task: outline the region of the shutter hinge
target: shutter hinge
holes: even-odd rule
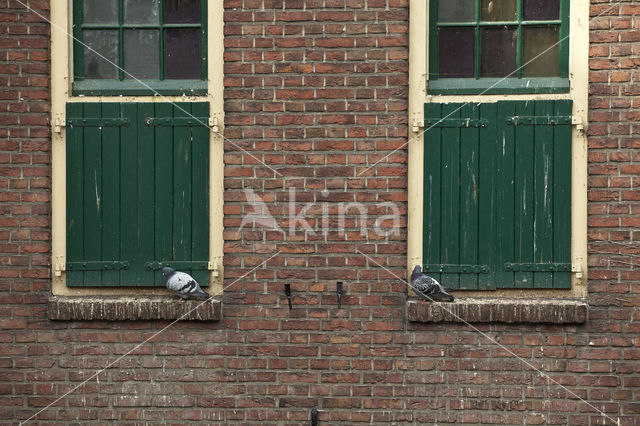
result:
[[[219,133],[220,131],[219,122],[219,118],[217,113],[213,113],[211,117],[209,117],[209,121],[208,123],[210,128],[212,132]]]
[[[54,275],[58,277],[62,276],[62,272],[66,271],[66,266],[65,257],[63,256],[57,256],[53,266],[54,268]]]
[[[572,273],[574,273],[575,274],[577,279],[582,279],[583,277],[583,273],[582,268],[580,263],[573,263],[571,269]]]
[[[160,271],[163,267],[168,266],[175,269],[180,270],[202,271],[203,270],[211,271],[213,277],[219,277],[219,269],[220,259],[210,261],[155,261],[145,262],[145,269],[148,271]]]
[[[429,130],[430,129],[435,127],[446,128],[486,128],[489,124],[489,120],[487,119],[460,118],[439,118],[435,117],[433,118],[425,118],[423,121],[423,127],[427,126]]]
[[[76,118],[70,118],[66,119],[66,125],[70,126],[71,128],[76,127],[96,127],[100,128],[107,127],[126,127],[130,125],[130,121],[126,118],[112,117],[104,117],[100,118],[96,117],[80,117]]]
[[[188,127],[207,126],[208,118],[204,117],[189,116],[187,117],[149,117],[145,118],[145,123],[147,126],[160,127]]]
[[[65,114],[63,113],[56,113],[54,117],[54,132],[57,133],[61,133],[62,129],[62,127],[66,126]]]
[[[218,261],[209,261],[208,264],[208,269],[213,277],[217,277],[219,276]]]
[[[412,130],[415,134],[419,132],[421,128],[424,128],[424,119],[422,113],[418,112],[414,112],[412,122]]]
[[[581,115],[575,115],[573,116],[572,117],[572,125],[575,125],[578,132],[581,133],[584,131],[584,124]]]
[[[128,261],[118,261],[114,260],[112,261],[87,261],[67,262],[65,265],[66,270],[75,271],[117,271],[129,269],[130,265]]]
[[[569,263],[515,263],[509,262],[504,264],[504,270],[512,272],[568,272],[573,270],[573,265]]]
[[[176,270],[185,270],[198,271],[209,270],[209,262],[203,261],[175,261],[168,260],[164,261],[153,261],[145,262],[144,266],[147,271],[161,271],[164,267],[168,267],[172,268]]]
[[[463,264],[426,264],[422,266],[424,272],[429,273],[443,273],[466,274],[490,274],[490,269],[489,265]]]
[[[512,117],[507,117],[506,121],[507,125],[519,126],[520,125],[548,125],[552,126],[572,123],[574,118],[573,116],[510,116]]]

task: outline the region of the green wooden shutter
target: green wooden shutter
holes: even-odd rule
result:
[[[571,100],[546,101],[511,101],[475,104],[425,104],[424,193],[423,269],[436,276],[446,287],[456,289],[533,288],[569,288],[571,284],[570,244],[571,234]]]
[[[209,132],[208,127],[209,103],[68,103],[67,108],[67,208],[67,242],[66,265],[68,286],[162,286],[161,264],[168,264],[191,273],[203,285],[208,285],[209,201]]]

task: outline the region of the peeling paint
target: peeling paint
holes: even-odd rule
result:
[[[96,207],[98,214],[100,211],[100,202],[101,200],[98,189],[97,176],[97,170],[94,170],[94,177],[95,189],[96,203]]]

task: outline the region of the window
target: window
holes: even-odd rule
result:
[[[586,122],[588,70],[588,6],[563,0],[431,0],[427,2],[415,0],[410,4],[410,93],[408,271],[418,264],[448,287],[479,296],[527,297],[533,289],[536,295],[577,297],[586,295],[586,139],[583,126]]]
[[[54,295],[101,295],[166,294],[160,269],[167,264],[190,273],[214,293],[222,289],[222,208],[223,140],[220,127],[223,122],[223,34],[222,3],[197,0],[73,0],[73,2],[52,2],[52,93],[53,137],[52,172],[53,188],[52,235],[53,269],[52,291]]]
[[[74,0],[74,94],[153,94],[157,92],[164,94],[205,94],[207,87],[207,20],[206,1],[191,0]]]
[[[441,0],[430,2],[430,23],[429,88],[432,93],[544,93],[567,92],[569,88],[568,76],[569,26],[569,0]]]

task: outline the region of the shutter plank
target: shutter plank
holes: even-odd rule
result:
[[[460,127],[460,134],[460,217],[459,264],[478,264],[478,247],[479,181],[478,165],[479,147],[479,134],[482,128],[472,127]],[[478,274],[460,274],[459,279],[459,289],[478,289]],[[477,104],[463,104],[459,112],[461,118],[479,119],[479,110]]]
[[[533,263],[533,248],[534,242],[533,238],[534,218],[535,210],[533,194],[534,186],[534,126],[516,126],[515,155],[515,182],[514,186],[515,200],[515,217],[514,221],[515,243],[515,263]],[[533,273],[528,271],[517,271],[514,278],[516,288],[531,288],[533,284]],[[534,112],[534,103],[531,101],[517,102],[516,109],[516,115],[523,116],[532,116]]]
[[[120,260],[119,242],[121,237],[119,216],[120,206],[120,150],[121,140],[119,127],[103,127],[102,134],[102,201],[102,260]],[[120,284],[120,270],[115,269],[103,271],[101,284],[107,286],[116,286]],[[120,117],[120,105],[116,103],[104,103],[102,107],[102,116],[108,118],[115,118]]]
[[[120,251],[122,259],[130,261],[130,267],[127,271],[122,273],[121,285],[136,285],[135,276],[137,267],[135,264],[138,259],[138,244],[139,236],[137,224],[137,207],[139,198],[138,171],[138,163],[137,159],[138,151],[138,136],[137,103],[122,103],[121,108],[123,116],[131,119],[131,125],[121,129],[122,140],[120,153],[121,175],[120,185],[121,207],[119,214],[121,226]]]
[[[460,128],[442,128],[442,189],[441,198],[442,202],[441,225],[441,263],[448,264],[459,264],[460,230],[460,208],[459,204],[460,198]],[[443,273],[441,282],[446,287],[457,290],[460,286],[459,274],[453,273]],[[442,109],[442,118],[460,118],[459,104],[443,104]]]
[[[83,204],[84,218],[84,261],[98,261],[102,260],[102,174],[102,150],[103,138],[102,129],[98,127],[84,127],[83,143],[84,147],[84,156],[83,160],[84,168]],[[84,271],[84,285],[94,286],[102,284],[102,271]],[[83,117],[102,118],[102,106],[97,103],[85,104]]]
[[[441,128],[435,127],[425,129],[424,140],[424,178],[423,225],[423,264],[437,264],[442,263],[440,254],[441,242],[441,174],[442,160],[441,137]],[[442,109],[442,104],[434,103],[425,103],[425,117],[441,117]],[[442,277],[437,273],[432,276],[441,282]]]
[[[545,125],[535,125],[534,130],[535,147],[534,160],[535,171],[534,177],[535,220],[534,225],[534,263],[553,263],[553,238],[549,236],[553,235],[553,164],[553,126]],[[533,272],[534,283],[533,288],[551,288],[553,284],[553,272]],[[535,116],[554,116],[553,101],[535,101]]]
[[[209,248],[209,163],[209,128],[203,124],[192,127],[193,139],[191,144],[192,152],[191,183],[192,183],[191,210],[192,227],[191,234],[191,261],[208,260]],[[209,117],[209,103],[192,103],[192,114],[197,117]],[[193,270],[193,276],[202,285],[208,284],[209,271]]]
[[[66,132],[66,222],[67,229],[66,240],[66,261],[71,262],[84,260],[83,252],[84,248],[83,197],[83,129],[76,127],[67,127]],[[66,271],[67,286],[84,286],[84,273],[80,271]],[[83,113],[83,103],[67,103],[66,110],[67,117],[81,117]]]
[[[155,153],[154,128],[145,124],[147,119],[154,116],[154,103],[139,103],[137,112],[138,132],[137,131],[138,145],[137,153],[138,185],[137,218],[138,238],[137,245],[138,249],[132,269],[131,274],[135,283],[140,286],[154,286],[153,273],[145,268],[145,262],[154,258],[155,225],[152,219],[155,213],[154,187]]]
[[[497,177],[497,242],[495,262],[496,266],[494,274],[497,288],[514,288],[514,272],[505,270],[502,266],[504,263],[513,261],[515,250],[514,242],[515,230],[515,195],[514,190],[515,168],[515,126],[505,126],[505,118],[515,115],[517,102],[511,101],[500,101],[497,107],[497,148],[498,152]]]
[[[571,198],[572,130],[571,125],[554,126],[553,133],[553,154],[554,184],[555,190],[553,196],[554,205],[553,222],[553,241],[554,261],[560,263],[571,263]],[[571,272],[555,272],[553,282],[553,288],[571,288]],[[554,114],[565,116],[572,114],[572,100],[556,100],[554,106]]]
[[[494,103],[480,104],[479,111],[480,117],[486,119],[488,124],[486,128],[480,128],[478,163],[478,200],[478,264],[492,265],[489,274],[478,274],[478,289],[494,289],[496,285],[495,271],[500,269],[494,267],[496,255],[499,245],[499,234],[496,229],[497,223],[497,218],[501,211],[501,205],[497,203],[496,186],[496,169],[498,165],[497,157],[499,146],[496,141],[498,119],[497,114],[498,104]]]
[[[155,177],[156,185],[154,189],[156,206],[155,213],[155,257],[149,260],[168,261],[173,260],[173,198],[174,194],[173,175],[173,128],[166,126],[157,126],[153,129],[155,133]],[[155,115],[159,117],[173,117],[173,105],[163,103],[155,106]],[[158,269],[154,274],[154,282],[163,282],[162,271]]]
[[[173,248],[174,260],[181,261],[191,260],[191,199],[192,191],[191,178],[192,156],[191,143],[192,127],[173,127],[173,151],[174,163],[173,178],[174,182],[173,217]],[[173,117],[187,117],[191,112],[191,105],[182,103],[173,106]]]

